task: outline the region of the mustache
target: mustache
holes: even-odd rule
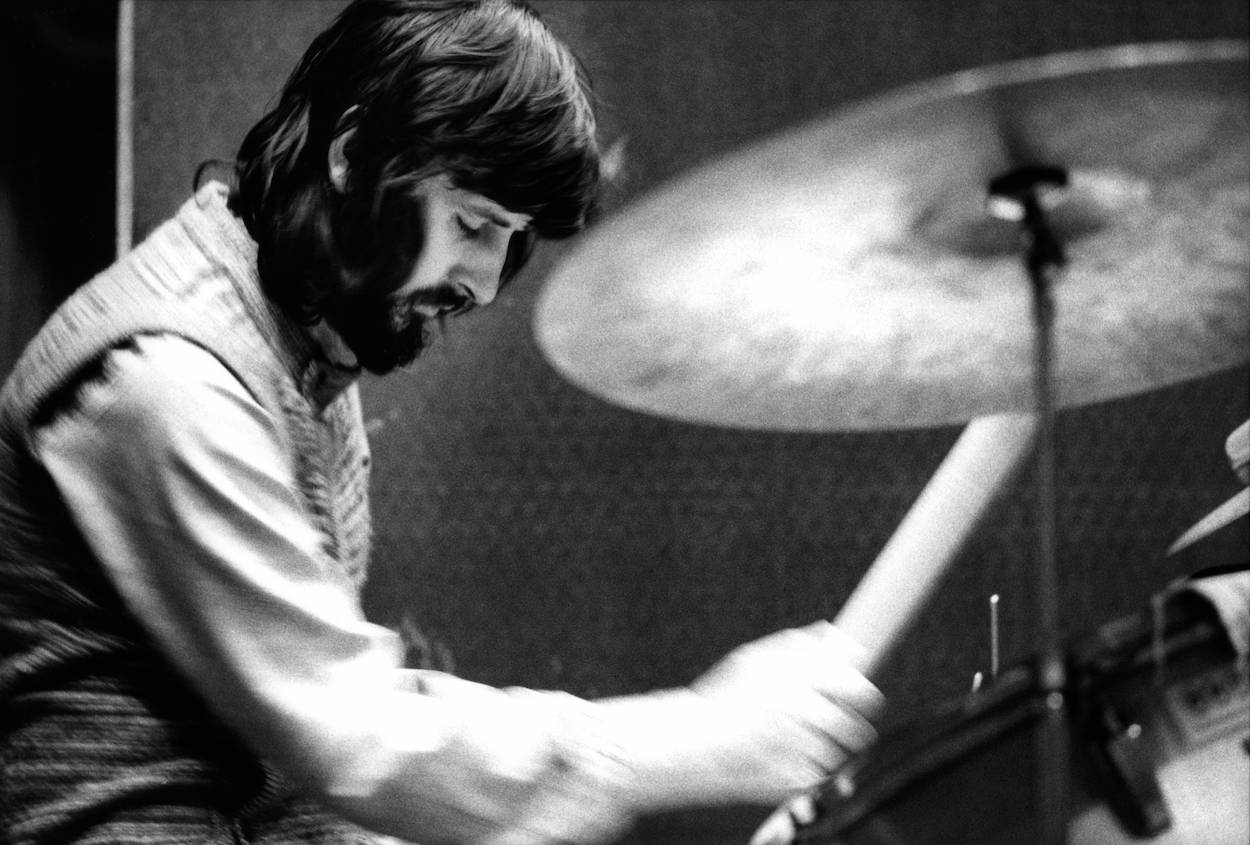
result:
[[[475,303],[473,299],[457,288],[448,284],[416,291],[405,297],[402,301],[403,306],[409,309],[422,306],[438,309],[441,316],[451,316],[471,309]]]

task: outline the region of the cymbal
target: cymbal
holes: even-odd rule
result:
[[[1069,186],[1041,197],[1068,260],[1054,283],[1054,403],[1061,408],[1133,395],[1250,361],[1250,148],[1246,41],[1138,45],[1063,54],[972,70],[897,90],[788,130],[676,178],[591,229],[563,257],[541,293],[534,320],[538,345],[555,368],[579,387],[621,406],[681,420],[731,427],[820,431],[936,426],[1035,407],[1031,296],[1017,224],[987,214],[986,184],[1025,164],[1064,168]]]

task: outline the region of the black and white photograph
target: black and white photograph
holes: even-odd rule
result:
[[[0,845],[1250,845],[1250,0],[8,0],[0,15]]]

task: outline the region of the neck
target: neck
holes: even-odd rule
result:
[[[307,386],[315,402],[323,407],[333,401],[344,389],[358,378],[360,369],[357,358],[338,333],[324,321],[320,321],[307,329],[307,333],[320,352],[320,361],[309,371],[312,381]]]
[[[359,370],[359,364],[355,355],[342,338],[326,321],[321,320],[308,328],[309,335],[319,347],[327,362],[336,368],[347,370]]]

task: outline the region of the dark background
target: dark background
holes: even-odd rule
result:
[[[533,304],[547,273],[566,245],[547,245],[493,308],[461,320],[412,371],[363,385],[375,460],[376,558],[365,605],[374,619],[420,632],[429,656],[478,681],[565,689],[584,696],[610,695],[687,682],[735,644],[781,627],[834,616],[954,441],[960,429],[810,434],[732,431],[654,418],[614,407],[567,385],[544,360],[533,339]],[[625,178],[610,203],[619,205],[685,169],[732,151],[737,145],[853,100],[955,70],[1065,50],[1133,42],[1248,35],[1246,0],[1019,0],[924,2],[920,0],[549,2],[535,4],[583,58],[597,86],[605,138],[626,140]],[[1179,533],[1239,488],[1223,453],[1224,437],[1250,414],[1245,367],[1148,394],[1059,414],[1059,555],[1063,629],[1082,632],[1142,606],[1151,594],[1179,575],[1247,556],[1245,520],[1172,559],[1162,553]],[[141,237],[189,195],[194,167],[204,159],[231,157],[245,130],[261,115],[307,42],[343,4],[337,0],[139,0],[136,7],[136,237]],[[894,721],[963,692],[989,661],[987,596],[1001,594],[1003,661],[1026,659],[1037,647],[1032,588],[1036,502],[1031,471],[1011,485],[881,675]],[[744,843],[763,812],[737,809],[646,820],[631,842]]]
[[[110,261],[114,253],[116,69],[117,0],[10,0],[0,7],[0,99],[6,111],[0,121],[0,374],[7,375],[19,352],[51,310],[71,291]]]

